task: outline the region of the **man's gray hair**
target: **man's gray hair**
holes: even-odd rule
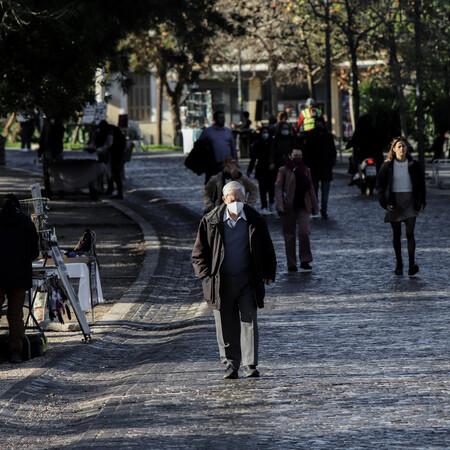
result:
[[[241,191],[244,196],[246,195],[245,188],[242,184],[236,181],[231,181],[224,186],[222,191],[223,195],[223,197],[225,197],[229,194],[237,190],[241,190]]]

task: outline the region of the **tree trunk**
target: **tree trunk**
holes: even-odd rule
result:
[[[0,166],[5,166],[6,164],[6,155],[5,151],[6,141],[11,127],[14,122],[15,118],[15,113],[12,113],[8,119],[2,134],[0,137]]]
[[[358,122],[360,110],[360,101],[359,86],[358,79],[359,81],[359,76],[357,62],[357,57],[356,48],[350,45],[351,61],[352,83],[352,105],[353,115],[355,123],[354,126]]]
[[[417,113],[418,139],[417,149],[419,156],[419,162],[424,173],[425,171],[424,138],[424,116],[423,93],[422,53],[421,42],[421,0],[416,0],[414,3],[414,19],[415,41],[416,86]]]
[[[278,95],[277,88],[278,86],[276,74],[278,65],[277,62],[271,61],[270,60],[269,64],[270,88],[271,86],[271,99],[270,97],[271,104],[272,114],[276,116],[277,116],[278,112]]]
[[[181,120],[179,103],[180,103],[181,94],[183,87],[183,83],[177,83],[174,90],[171,90],[166,80],[165,85],[165,91],[166,97],[169,103],[169,107],[171,115],[172,120],[173,134],[173,145],[182,145],[181,138]]]
[[[271,81],[271,100],[272,110],[274,115],[277,116],[278,112],[278,98],[277,87],[278,89],[276,78],[272,73],[270,83]]]
[[[162,112],[163,104],[163,78],[160,74],[157,79],[157,86],[156,119],[156,145],[162,145],[162,118],[163,110]]]
[[[403,87],[403,81],[401,75],[401,69],[397,54],[397,44],[395,38],[392,36],[390,36],[389,41],[389,48],[390,56],[389,60],[396,88],[399,105],[399,110],[401,130],[402,136],[406,138],[408,137],[407,123],[407,119],[406,102]]]
[[[302,43],[306,53],[306,59],[305,57],[306,64],[305,64],[308,89],[309,93],[309,97],[316,99],[315,87],[314,85],[312,71],[313,73],[313,63],[311,54],[307,38],[302,27],[300,26],[299,31],[302,41]]]

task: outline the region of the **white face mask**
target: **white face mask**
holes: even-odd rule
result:
[[[261,135],[264,140],[267,140],[269,136],[269,134],[267,133],[262,133]]]
[[[289,134],[289,130],[281,130],[281,134],[284,136],[288,136]]]
[[[228,211],[232,213],[233,214],[238,215],[242,212],[244,204],[244,203],[240,201],[236,201],[229,204],[227,206]]]

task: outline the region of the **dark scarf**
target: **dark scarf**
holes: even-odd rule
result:
[[[302,159],[296,163],[292,159],[288,158],[286,160],[286,166],[294,172],[296,179],[296,187],[300,192],[304,192],[311,187],[311,181],[307,174],[307,168]]]

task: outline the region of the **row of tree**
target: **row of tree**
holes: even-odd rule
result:
[[[168,99],[172,115],[175,136],[181,132],[179,109],[184,87],[209,74],[213,64],[237,63],[238,59],[248,64],[267,63],[267,80],[271,88],[272,110],[276,112],[278,87],[282,84],[307,83],[310,95],[315,97],[315,86],[326,74],[326,36],[331,43],[330,62],[342,87],[351,91],[353,115],[356,120],[362,111],[378,114],[381,107],[387,117],[392,110],[403,135],[414,134],[422,147],[425,128],[430,136],[449,128],[450,100],[450,6],[447,0],[188,0],[133,0],[131,4],[115,0],[87,1],[47,0],[44,7],[39,0],[6,0],[0,2],[0,55],[3,61],[0,80],[0,114],[38,109],[50,117],[66,118],[94,99],[94,74],[97,67],[105,67],[112,73],[119,73],[125,90],[127,86],[126,70],[152,71],[158,79],[158,110],[160,115],[163,94]],[[360,61],[375,60],[381,62],[361,69]],[[381,97],[391,99],[383,103],[376,100]]]

